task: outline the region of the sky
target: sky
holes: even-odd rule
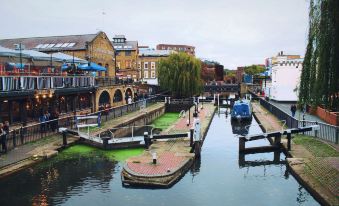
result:
[[[244,66],[254,64],[264,64],[266,58],[274,56],[281,51],[287,54],[299,54],[304,56],[307,43],[308,13],[309,0],[0,0],[0,39],[28,37],[95,33],[103,30],[111,39],[116,34],[124,34],[128,40],[138,40],[140,45],[147,45],[154,48],[158,44],[162,43],[191,45],[196,47],[196,57],[220,62],[225,68],[234,69],[238,66]]]

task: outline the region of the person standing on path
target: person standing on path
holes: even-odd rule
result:
[[[295,104],[292,104],[290,109],[292,114],[292,117],[295,117],[295,115],[297,108]]]
[[[5,132],[3,123],[0,123],[0,138],[2,147],[2,151],[3,153],[7,153],[6,137],[6,132]]]

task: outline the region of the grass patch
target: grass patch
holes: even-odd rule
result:
[[[157,129],[158,128],[159,128],[163,130],[167,129],[170,126],[174,123],[179,119],[179,113],[175,112],[171,113],[166,113],[160,117],[156,119],[153,123]]]
[[[339,152],[338,152],[333,148],[325,143],[322,142],[312,137],[304,135],[296,135],[293,139],[293,141],[295,144],[302,145],[308,150],[316,157],[337,157],[339,156]]]
[[[130,157],[139,155],[145,150],[142,148],[122,149],[114,150],[104,150],[85,145],[76,145],[71,147],[70,147],[61,152],[57,157],[58,158],[64,159],[78,157],[89,157],[99,156],[105,158],[107,158],[114,161],[124,161]]]

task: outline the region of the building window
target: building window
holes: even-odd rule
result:
[[[142,62],[138,61],[138,69],[141,69],[141,63]]]
[[[148,62],[145,62],[144,65],[144,69],[148,69]]]
[[[151,69],[155,69],[155,62],[151,62]]]
[[[126,60],[125,63],[126,68],[131,68],[131,60]]]
[[[155,78],[155,71],[151,71],[151,78]]]
[[[105,71],[105,76],[108,76],[109,72],[108,73],[109,69],[109,65],[107,64],[105,64],[106,72]]]
[[[131,51],[125,51],[125,56],[131,56]]]
[[[120,61],[117,61],[116,64],[117,69],[120,69],[121,64]]]
[[[148,78],[148,71],[144,71],[144,78]]]

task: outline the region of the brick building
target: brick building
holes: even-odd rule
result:
[[[131,78],[137,81],[138,79],[137,61],[138,55],[138,41],[127,41],[124,35],[115,35],[113,39],[112,43],[114,47],[116,56],[115,55],[116,61],[116,67],[119,72],[120,76]]]
[[[173,50],[177,52],[184,52],[190,55],[195,56],[195,48],[194,46],[184,45],[167,44],[158,44],[156,47],[157,50]]]
[[[14,44],[20,44],[24,45],[26,49],[40,51],[45,53],[49,53],[62,52],[66,54],[73,55],[78,58],[85,59],[91,62],[94,62],[108,69],[106,72],[99,72],[98,75],[101,76],[108,76],[113,77],[115,76],[114,61],[113,62],[114,54],[114,49],[112,44],[104,32],[101,31],[95,34],[72,35],[60,36],[38,37],[25,38],[7,39],[0,40],[0,45],[4,47],[14,49]]]

